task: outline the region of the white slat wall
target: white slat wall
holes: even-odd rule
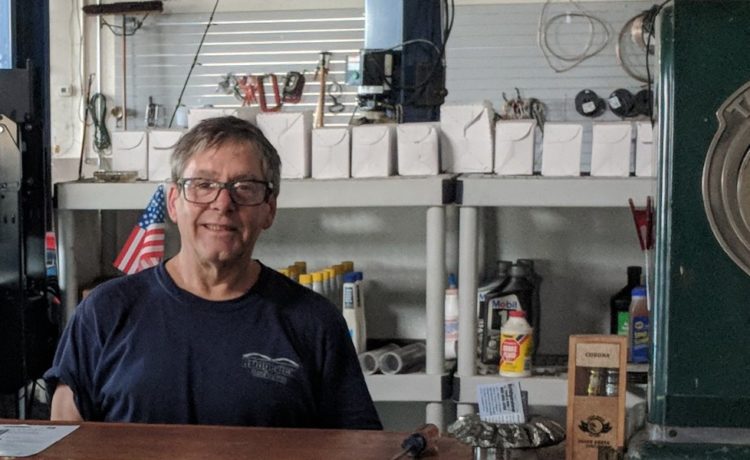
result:
[[[447,49],[447,102],[477,102],[488,99],[499,112],[503,105],[502,92],[512,98],[517,87],[524,97],[534,97],[546,103],[549,121],[581,121],[584,125],[583,170],[588,168],[591,135],[590,120],[575,113],[574,98],[581,89],[589,88],[604,98],[617,88],[626,88],[635,94],[642,85],[627,75],[616,62],[615,43],[621,27],[628,19],[651,6],[649,1],[628,0],[619,2],[581,2],[581,7],[608,23],[612,38],[604,51],[568,72],[557,73],[548,66],[537,44],[537,27],[543,3],[468,5],[456,7],[455,23]],[[228,107],[241,105],[239,100],[218,91],[218,83],[228,72],[239,75],[276,73],[281,81],[287,70],[307,71],[304,97],[299,104],[285,106],[284,111],[314,110],[320,86],[313,78],[320,50],[333,52],[329,80],[343,83],[346,56],[356,54],[364,42],[364,9],[321,9],[317,10],[225,13],[217,13],[207,36],[183,99],[183,104],[189,107],[207,106]],[[205,14],[169,14],[150,16],[139,31],[128,40],[128,106],[136,112],[132,127],[143,127],[145,109],[149,95],[171,115],[209,16]],[[550,30],[550,40],[555,49],[572,56],[584,48],[589,32],[588,23],[574,17],[568,25],[559,20]],[[345,86],[341,100],[347,107],[342,114],[326,113],[326,125],[342,125],[348,122],[355,105],[355,88]],[[548,7],[547,18],[567,11],[578,12],[568,3],[553,3]],[[618,119],[610,111],[596,120],[605,121]],[[266,85],[268,105],[273,105],[270,85]],[[121,76],[118,69],[117,86],[120,95]],[[601,34],[597,28],[595,43],[600,43]],[[116,64],[122,64],[118,54]]]
[[[285,105],[284,111],[315,110],[320,85],[313,79],[320,51],[330,51],[332,55],[328,82],[343,82],[346,56],[357,53],[364,43],[364,10],[322,10],[266,12],[217,13],[209,30],[182,100],[186,107],[232,107],[242,105],[240,100],[219,91],[218,84],[229,72],[238,76],[277,73],[281,90],[284,75],[289,71],[305,72],[306,83],[301,103]],[[165,105],[170,117],[209,19],[207,14],[169,14],[150,16],[134,36],[128,37],[127,62],[128,107],[136,111],[133,127],[142,127],[149,95],[158,104]],[[354,106],[354,88],[343,87],[344,93],[340,99],[348,108],[343,114],[326,113],[326,125],[347,124]],[[269,80],[265,87],[268,105],[273,106],[273,94]],[[121,94],[122,76],[119,68],[116,81],[117,95]],[[121,67],[121,47],[117,46],[116,64]]]

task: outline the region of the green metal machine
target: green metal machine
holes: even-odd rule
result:
[[[657,84],[659,155],[653,325],[654,331],[648,440],[629,448],[629,457],[671,459],[750,458],[750,0],[675,0],[664,5],[658,20],[659,77]]]

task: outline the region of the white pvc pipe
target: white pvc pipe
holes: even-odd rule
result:
[[[425,359],[425,345],[419,342],[417,342],[385,353],[380,357],[379,364],[381,372],[385,374],[394,374],[414,372],[420,370],[424,367]]]
[[[445,280],[445,210],[441,205],[427,208],[426,229],[426,337],[426,373],[432,375],[442,375],[444,371],[445,350],[444,345],[444,302]]]
[[[460,228],[459,237],[459,324],[457,378],[474,376],[476,368],[476,330],[477,326],[476,309],[477,273],[477,254],[478,212],[476,207],[461,207],[459,211],[459,224]],[[458,416],[473,414],[475,410],[472,404],[459,403],[456,408]]]
[[[366,375],[370,375],[376,373],[379,369],[379,361],[382,355],[388,352],[400,348],[395,344],[389,344],[380,348],[361,353],[358,356],[362,372]]]

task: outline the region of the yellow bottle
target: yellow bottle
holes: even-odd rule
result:
[[[531,375],[531,362],[533,339],[533,330],[525,318],[525,313],[521,310],[510,311],[508,319],[501,329],[499,350],[500,358],[499,372],[501,376],[512,377],[526,377]]]

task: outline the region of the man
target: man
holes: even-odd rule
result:
[[[181,246],[177,255],[156,267],[108,282],[95,289],[77,308],[63,335],[53,365],[45,376],[56,387],[51,404],[52,419],[300,427],[371,429],[382,428],[364,381],[345,323],[337,309],[322,297],[252,259],[253,248],[262,231],[269,228],[274,220],[280,181],[280,159],[274,148],[256,127],[233,116],[204,120],[181,138],[172,156],[172,180],[167,193],[167,212],[179,229]]]

